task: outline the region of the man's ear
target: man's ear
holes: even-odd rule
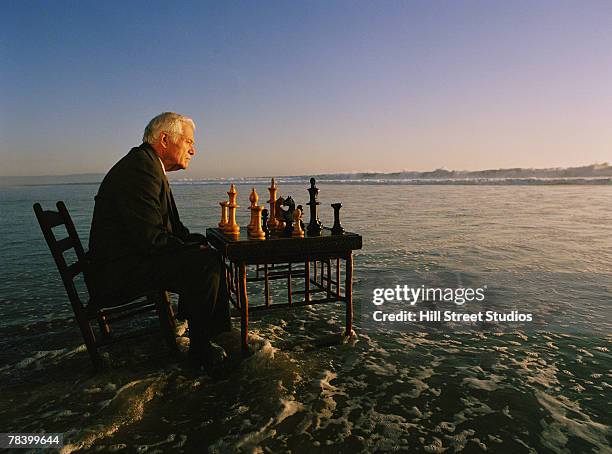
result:
[[[163,147],[167,147],[169,143],[169,137],[167,133],[163,132],[161,132],[160,135],[160,143]]]

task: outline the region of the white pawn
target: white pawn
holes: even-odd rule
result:
[[[228,203],[227,201],[218,202],[221,207],[222,211],[221,218],[221,220],[218,225],[218,226],[221,230],[225,229],[228,223]]]
[[[250,203],[249,209],[251,213],[251,218],[246,230],[250,233],[251,232],[256,231],[262,227],[257,225],[257,220],[256,215],[258,204],[258,195],[254,187],[253,187],[249,197]]]
[[[298,208],[296,208],[293,214],[294,224],[292,235],[292,237],[303,237],[304,235],[304,231],[301,227],[302,210]]]

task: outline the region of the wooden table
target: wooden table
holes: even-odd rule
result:
[[[249,306],[247,282],[263,281],[265,286],[265,305],[252,306],[251,310],[259,310],[292,307],[335,302],[346,302],[346,336],[352,332],[352,318],[353,314],[352,295],[353,262],[352,251],[362,248],[362,237],[358,234],[347,232],[340,235],[332,235],[330,229],[325,228],[320,236],[307,236],[300,238],[287,237],[274,234],[269,238],[262,240],[252,240],[248,238],[246,228],[241,229],[239,237],[226,235],[219,228],[209,228],[206,233],[209,243],[221,253],[230,270],[230,293],[233,303],[240,312],[241,322],[242,353],[248,355],[248,330]],[[275,279],[287,279],[288,304],[270,304],[269,293],[269,281]],[[304,291],[292,291],[291,280],[296,277],[304,277]],[[340,277],[340,260],[344,260],[344,293],[341,292]],[[247,278],[247,269],[248,265],[257,265],[257,276]],[[304,294],[303,301],[293,301],[292,295]],[[319,292],[324,292],[326,297],[317,299],[312,296]],[[332,275],[331,260],[335,261],[335,280]],[[303,270],[294,270],[295,264],[304,264]],[[320,264],[320,282],[318,278],[318,264]],[[263,277],[259,276],[263,267]]]

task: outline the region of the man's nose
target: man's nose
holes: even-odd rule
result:
[[[191,146],[191,148],[189,150],[189,154],[192,155],[192,156],[196,154],[196,150],[195,146]]]

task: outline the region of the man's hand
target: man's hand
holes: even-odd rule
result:
[[[203,245],[208,245],[208,243],[207,239],[203,234],[197,233],[191,233],[186,237],[185,241],[187,242],[196,243]]]

